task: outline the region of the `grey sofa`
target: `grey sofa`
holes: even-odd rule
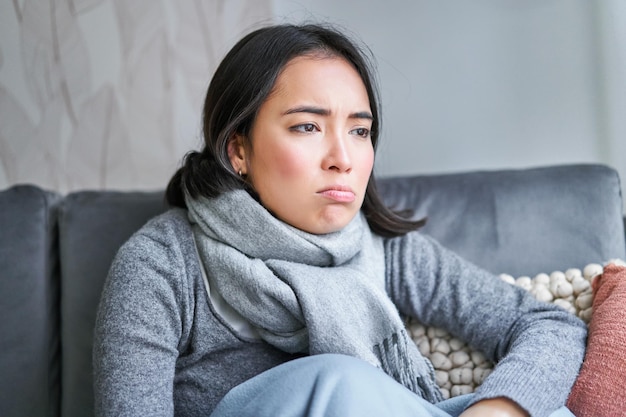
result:
[[[44,416],[83,417],[93,415],[91,373],[92,329],[101,288],[111,261],[118,247],[149,218],[165,210],[162,192],[82,191],[63,196],[29,185],[18,185],[0,192],[0,417]],[[571,165],[528,169],[390,178],[378,180],[378,186],[385,200],[397,208],[414,208],[416,217],[428,217],[424,231],[472,261],[496,273],[506,272],[514,276],[529,275],[626,257],[624,226],[619,179],[615,171],[601,165]]]

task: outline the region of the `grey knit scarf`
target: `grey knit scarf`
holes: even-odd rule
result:
[[[309,234],[278,220],[244,190],[223,193],[218,199],[186,198],[190,219],[201,260],[212,284],[227,303],[252,324],[264,340],[275,347],[290,353],[302,352],[310,354],[337,353],[358,357],[380,368],[406,387],[433,403],[442,399],[436,387],[432,366],[419,352],[408,336],[397,310],[386,294],[384,286],[385,267],[382,239],[371,232],[362,214],[358,215],[341,231],[324,235]]]

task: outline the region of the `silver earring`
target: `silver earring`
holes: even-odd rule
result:
[[[241,169],[239,169],[238,174],[241,178],[243,176],[242,173]]]

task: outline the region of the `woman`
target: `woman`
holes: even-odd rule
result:
[[[167,199],[175,208],[149,222],[119,250],[105,285],[96,326],[94,356],[96,405],[98,415],[263,416],[572,416],[563,405],[583,360],[586,328],[577,318],[551,305],[539,303],[531,295],[466,262],[416,231],[421,225],[387,209],[377,195],[372,171],[380,127],[378,98],[365,54],[342,34],[326,27],[281,25],[260,29],[243,38],[224,58],[209,85],[204,108],[204,150],[190,153],[167,187]],[[409,340],[399,313],[415,317],[424,324],[441,327],[478,348],[499,364],[474,394],[443,401],[430,364]]]

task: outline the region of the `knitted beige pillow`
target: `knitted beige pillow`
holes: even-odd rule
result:
[[[445,398],[453,397],[472,392],[478,387],[493,368],[493,364],[485,359],[481,353],[471,348],[463,341],[453,337],[444,330],[425,326],[410,318],[406,324],[407,329],[422,354],[430,359],[435,369],[436,380]],[[515,278],[506,274],[499,275],[501,279],[528,290],[538,299],[547,302],[551,302],[580,317],[584,322],[589,323],[592,315],[593,294],[591,285],[595,277],[604,272],[601,264],[589,264],[583,270],[572,268],[565,271],[555,271],[548,275],[544,273],[537,275],[533,278],[525,276]]]

